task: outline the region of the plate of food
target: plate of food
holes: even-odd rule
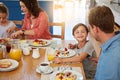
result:
[[[35,40],[33,40],[30,44],[30,46],[39,47],[43,47],[51,44],[51,41],[49,40],[37,39]]]
[[[0,44],[6,44],[9,40],[9,38],[0,38]]]
[[[72,70],[66,70],[62,71],[56,71],[51,74],[50,79],[51,80],[83,80],[83,78],[82,74],[76,71]]]
[[[0,62],[0,71],[11,71],[15,69],[19,66],[19,62],[15,61],[17,60],[9,59],[1,59]]]
[[[76,55],[76,52],[74,50],[65,48],[60,49],[56,50],[56,56],[60,57],[61,58],[66,58],[71,57]]]

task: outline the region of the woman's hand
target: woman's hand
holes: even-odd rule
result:
[[[12,39],[13,38],[17,38],[19,35],[23,34],[22,30],[18,30],[20,31],[17,31],[11,34]]]

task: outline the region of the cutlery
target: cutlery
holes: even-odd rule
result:
[[[72,67],[70,67],[70,70],[72,70]]]
[[[58,72],[60,69],[58,66],[57,68]]]

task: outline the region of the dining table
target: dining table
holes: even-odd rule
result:
[[[40,57],[38,58],[33,58],[32,56],[32,52],[31,50],[30,55],[22,55],[21,59],[22,60],[18,61],[19,65],[16,69],[9,71],[0,71],[0,80],[47,80],[51,79],[49,78],[51,74],[44,75],[40,73],[36,72],[36,68],[38,67],[40,63],[45,61],[46,54],[48,51],[47,52],[47,47],[53,47],[51,48],[55,47],[54,48],[58,46],[67,46],[69,42],[70,43],[74,43],[74,41],[72,40],[51,40],[51,44],[50,44],[44,47],[39,47],[39,51]],[[66,63],[66,64],[67,65],[71,66],[71,67],[80,69],[81,71],[82,77],[83,75],[83,80],[87,80],[86,79],[83,66],[81,62],[73,62],[75,63],[69,62],[71,63]],[[62,64],[63,63],[59,64],[55,63],[50,63],[50,66],[55,69],[56,68],[60,67],[61,66],[65,65],[65,64]],[[6,53],[7,57],[8,59],[9,57],[9,53]],[[46,79],[41,77],[47,77]],[[52,43],[53,43],[55,44],[52,45]]]

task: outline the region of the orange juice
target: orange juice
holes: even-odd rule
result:
[[[55,56],[55,54],[47,54],[48,60],[50,61],[54,60]]]
[[[10,58],[12,59],[16,59],[14,60],[20,61],[22,56],[22,52],[21,49],[11,49],[10,52]]]
[[[3,57],[3,54],[1,50],[0,52],[0,59],[4,58]]]

